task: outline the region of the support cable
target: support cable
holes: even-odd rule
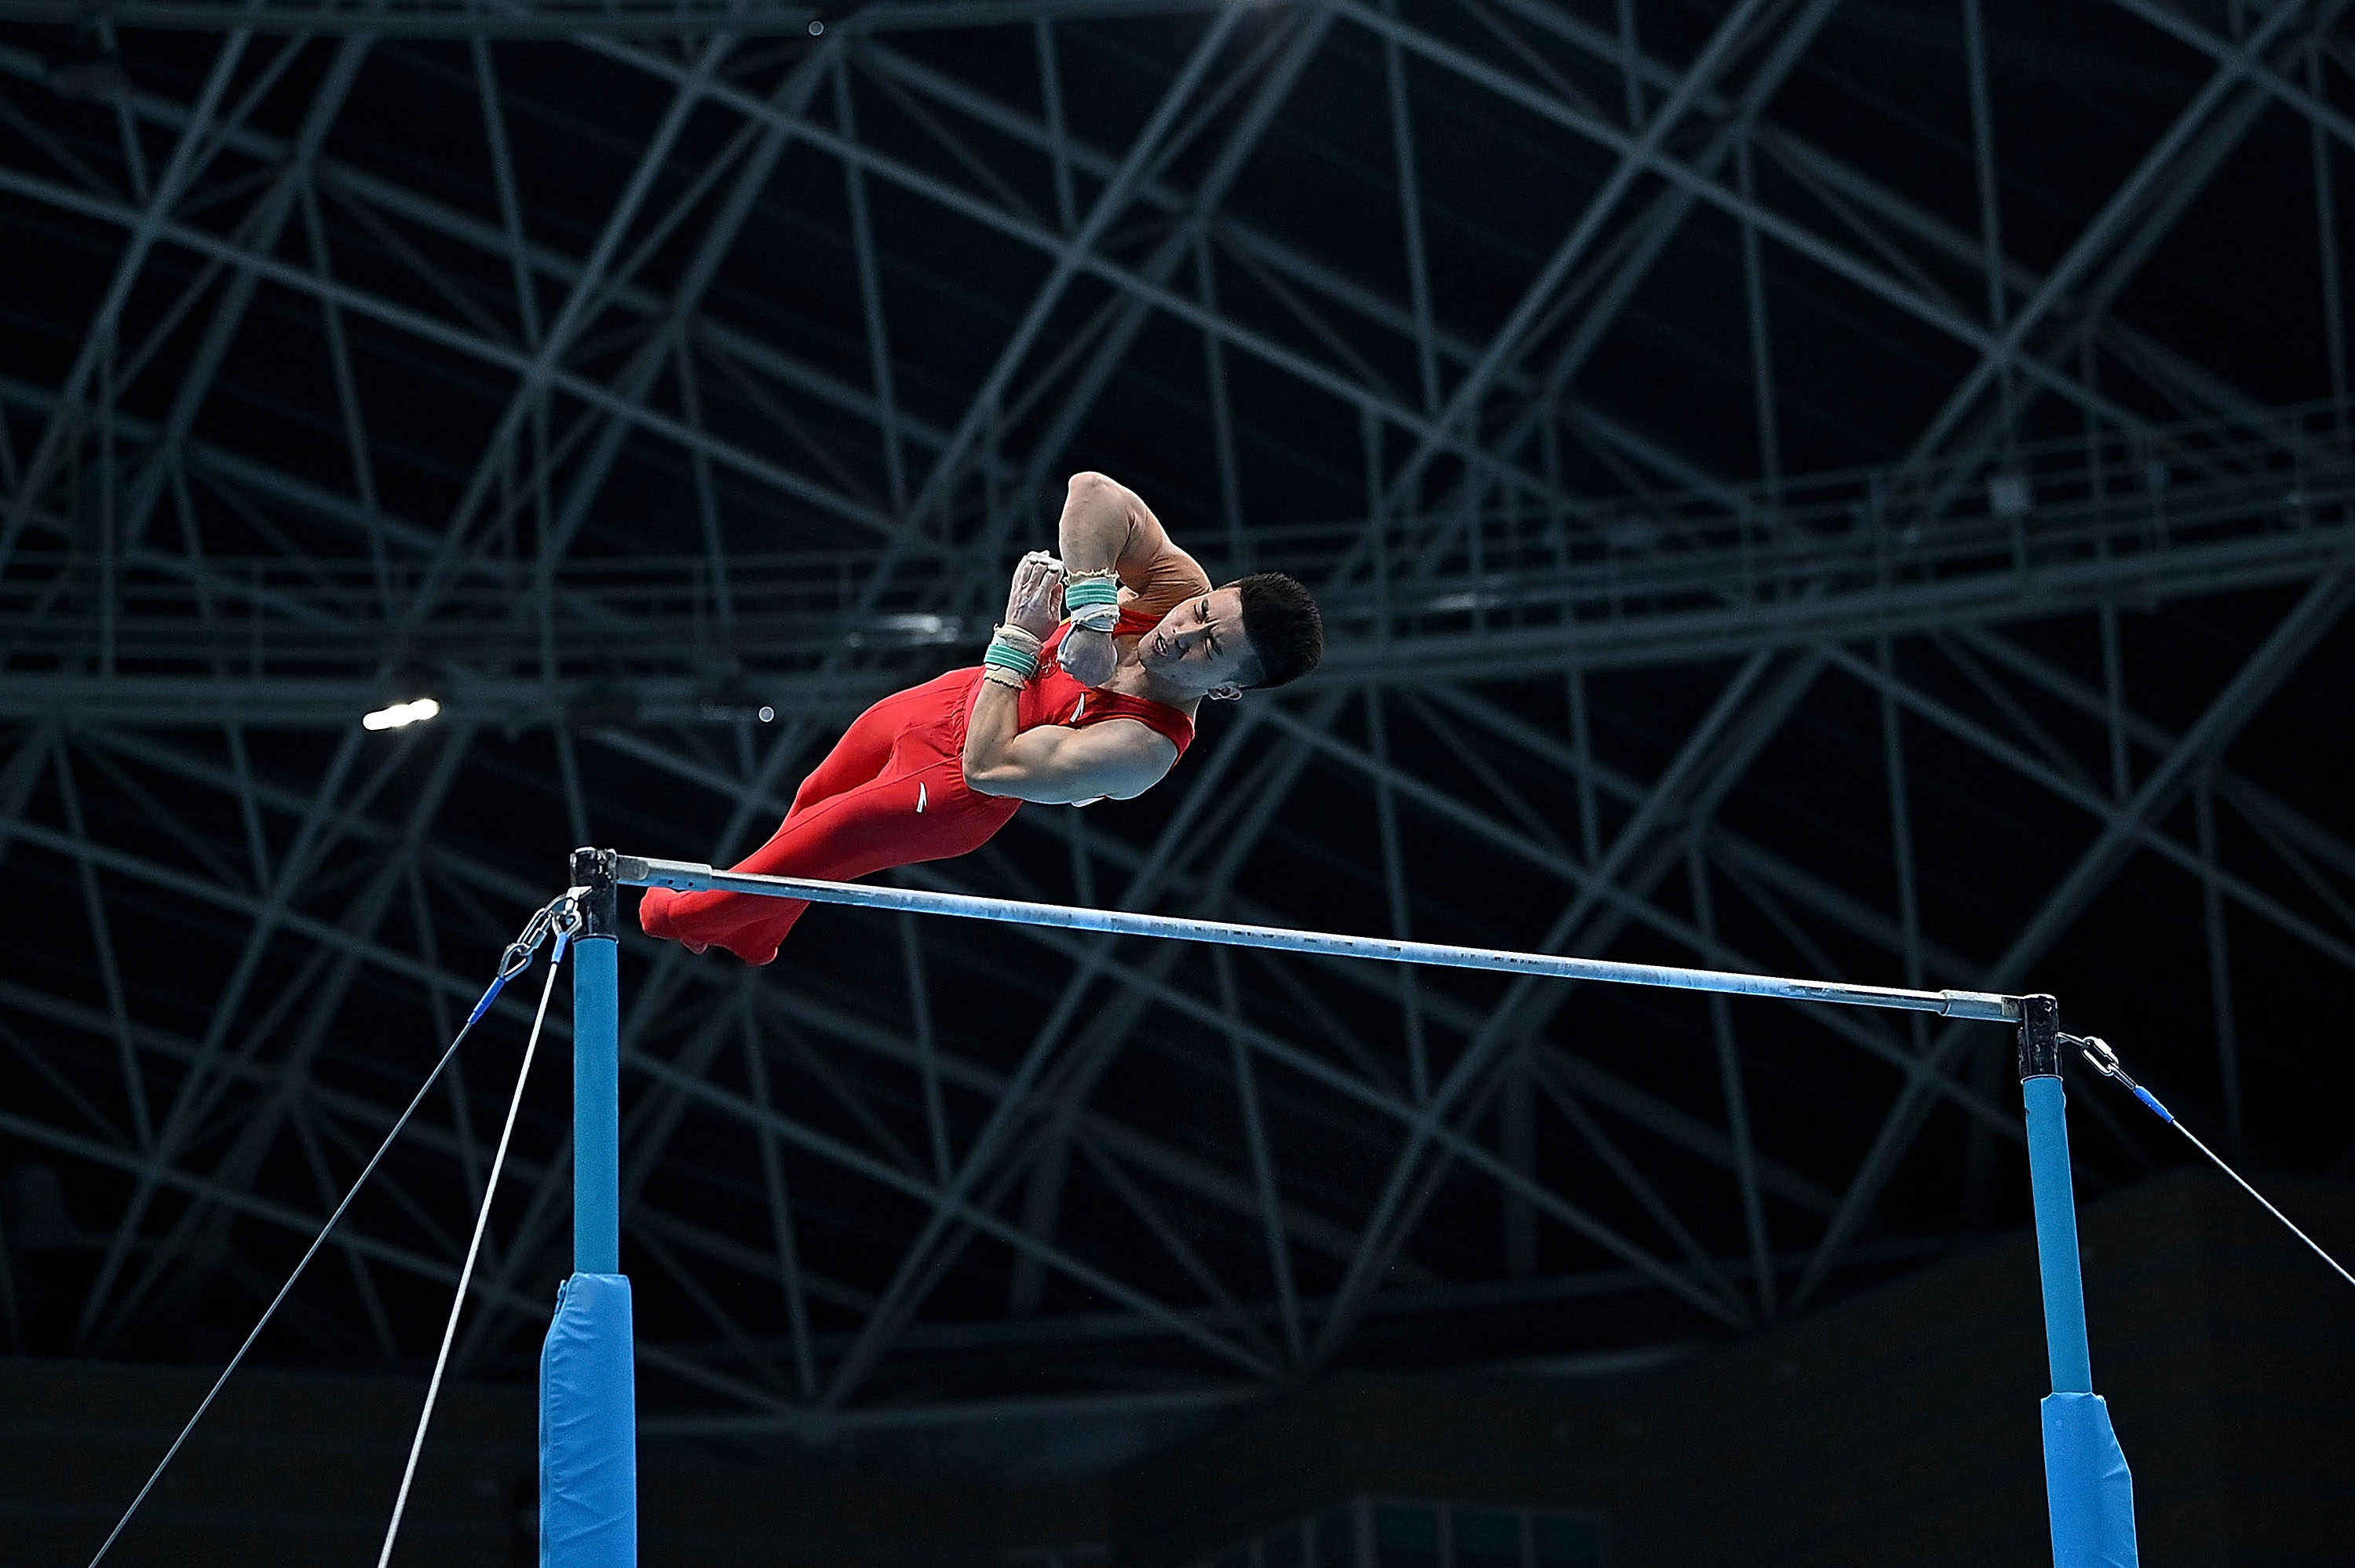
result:
[[[446,1068],[478,1022],[486,1014],[506,985],[528,968],[534,955],[562,920],[578,924],[575,892],[568,892],[534,914],[521,934],[505,950],[493,980],[287,1277],[91,1560],[88,1568],[98,1568],[241,1363]]]
[[[554,987],[569,943],[582,923],[577,899],[570,893],[558,904],[565,906],[554,919],[555,941],[539,1000],[453,1298],[378,1562],[378,1568],[388,1568],[407,1503],[495,1198]]]
[[[2115,1050],[2101,1037],[2062,1034],[2062,1043],[2076,1046],[2088,1063],[2104,1076],[2116,1080],[2158,1118],[2175,1129],[2351,1286],[2355,1284],[2355,1276],[2264,1196],[2173,1115],[2153,1094],[2134,1080],[2120,1065]]]

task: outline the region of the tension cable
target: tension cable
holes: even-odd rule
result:
[[[527,969],[538,950],[566,920],[559,941],[579,926],[576,892],[568,892],[534,914],[520,935],[504,949],[496,976],[432,1068],[305,1250],[288,1277],[91,1560],[89,1568],[98,1568],[289,1295],[473,1030],[492,1007],[506,984]]]
[[[2060,1034],[2062,1043],[2077,1047],[2088,1064],[2103,1075],[2116,1080],[2158,1118],[2174,1128],[2350,1285],[2355,1285],[2355,1276],[2263,1195],[2174,1116],[2156,1097],[2132,1078],[2120,1065],[2115,1052],[2102,1037]]]
[[[547,974],[456,1287],[378,1563],[382,1568],[389,1563],[459,1321],[487,1224],[558,974],[569,943],[582,923],[575,890],[549,907],[559,910],[554,920],[555,940]]]

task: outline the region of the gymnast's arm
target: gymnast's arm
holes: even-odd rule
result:
[[[975,792],[1044,804],[1069,804],[1103,798],[1128,799],[1143,793],[1165,775],[1177,760],[1177,747],[1168,738],[1132,720],[1110,719],[1075,730],[1050,725],[1018,732],[1018,701],[1010,688],[986,680],[981,683],[968,723],[963,758],[964,780]]]
[[[1112,568],[1117,573],[1129,609],[1158,619],[1183,601],[1209,588],[1209,578],[1191,556],[1172,543],[1159,520],[1135,493],[1101,473],[1087,471],[1071,476],[1059,525],[1058,551],[1067,571],[1076,573]],[[1111,637],[1075,627],[1066,636],[1061,657],[1064,669],[1085,684],[1096,685],[1110,678],[1117,662]]]

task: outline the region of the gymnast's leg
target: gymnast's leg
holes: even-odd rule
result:
[[[822,801],[879,778],[890,765],[894,743],[907,730],[940,720],[944,696],[932,682],[881,698],[861,714],[799,786],[784,821]],[[691,951],[699,952],[719,938],[712,933],[728,927],[727,911],[751,916],[767,901],[747,895],[713,892],[682,894],[669,889],[647,889],[638,908],[641,926],[650,936],[683,941]],[[730,869],[765,874],[787,874],[769,865],[757,864],[770,851],[765,847]],[[783,822],[770,842],[773,846],[783,832]]]
[[[1018,801],[975,795],[964,784],[962,765],[950,740],[971,691],[971,673],[962,671],[883,700],[864,714],[796,792],[794,806],[770,841],[730,869],[756,874],[846,880],[889,867],[969,853],[1011,818]],[[716,891],[685,893],[650,888],[640,904],[640,922],[649,935],[683,941],[693,951],[721,945],[751,963],[766,964],[807,905],[803,902]]]
[[[987,841],[1019,808],[1014,799],[975,795],[964,783],[961,760],[944,758],[921,768],[891,772],[790,812],[773,838],[734,869],[759,874],[847,881],[890,867],[965,854]],[[694,948],[721,946],[751,964],[767,964],[808,905],[804,901],[726,893],[677,894],[658,922],[640,917],[652,935],[673,935]]]

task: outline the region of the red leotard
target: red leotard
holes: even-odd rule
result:
[[[1017,813],[1020,800],[975,793],[964,783],[962,757],[966,725],[982,673],[979,666],[952,672],[878,702],[855,721],[826,758],[804,779],[781,826],[767,842],[731,870],[844,882],[892,867],[965,854],[979,847]],[[767,964],[807,906],[806,902],[721,892],[681,893],[649,888],[638,906],[642,927],[652,936],[680,940],[695,951],[719,945],[752,964]],[[1018,695],[1018,727],[1022,732],[1051,724],[1076,728],[1115,718],[1134,719],[1171,740],[1182,758],[1194,727],[1183,711],[1148,699],[1087,688],[1063,672],[1054,655],[1069,628],[1068,622],[1047,640],[1039,675]],[[1114,635],[1135,635],[1151,629],[1158,620],[1124,609]]]

